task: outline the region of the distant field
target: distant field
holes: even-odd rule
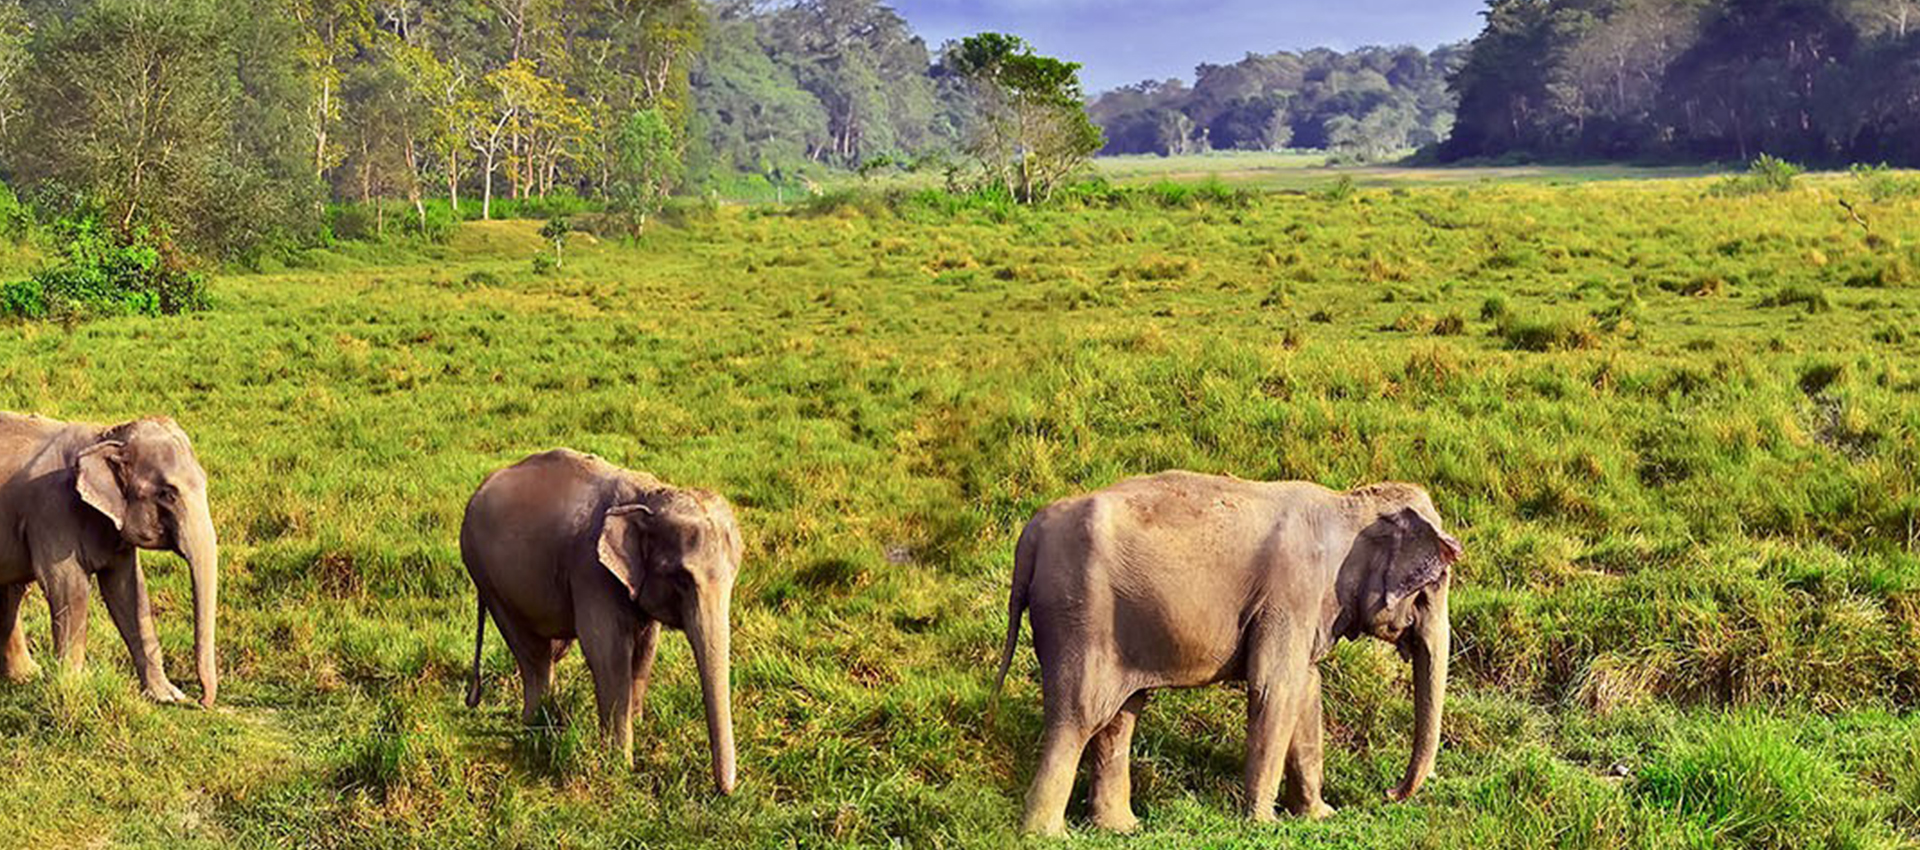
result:
[[[1096,158],[1094,172],[1121,183],[1167,180],[1189,182],[1216,178],[1228,184],[1268,190],[1315,188],[1345,176],[1362,186],[1398,186],[1476,184],[1492,182],[1565,183],[1637,179],[1696,177],[1716,172],[1708,167],[1643,167],[1612,165],[1578,166],[1537,166],[1405,167],[1391,164],[1369,165],[1329,165],[1324,154],[1300,152],[1260,153],[1221,152],[1198,155],[1163,157],[1149,155]]]
[[[1408,669],[1381,643],[1345,644],[1326,663],[1330,821],[1255,827],[1236,817],[1245,700],[1230,688],[1157,695],[1140,723],[1134,779],[1144,838],[1077,837],[1073,846],[1556,847],[1887,847],[1920,844],[1920,201],[1867,201],[1849,179],[1821,178],[1783,196],[1709,198],[1707,180],[1527,182],[1467,178],[1443,185],[1196,202],[1154,193],[1115,209],[893,211],[869,201],[695,212],[629,246],[576,237],[559,274],[534,275],[537,223],[468,224],[447,247],[344,247],[302,268],[216,279],[214,310],[186,317],[0,327],[0,408],[99,420],[168,412],[188,428],[208,469],[223,548],[222,706],[213,712],[151,707],[136,699],[123,648],[96,600],[87,674],[0,688],[0,844],[283,847],[1008,846],[1041,725],[1031,642],[1024,637],[998,725],[982,719],[1019,525],[1048,500],[1168,467],[1347,486],[1389,478],[1425,483],[1468,551],[1456,574],[1454,677],[1437,777],[1412,804],[1381,803],[1407,758]],[[710,791],[698,689],[684,640],[666,639],[629,772],[597,759],[590,683],[577,652],[558,671],[560,727],[525,733],[506,645],[490,633],[482,707],[461,704],[474,606],[455,540],[464,501],[488,470],[561,444],[733,497],[750,549],[734,603],[740,792],[723,800]],[[148,557],[158,621],[176,681],[188,682],[188,584],[177,559]],[[1237,184],[1315,186],[1346,172],[1234,157],[1217,160]],[[1209,173],[1181,161],[1103,161],[1125,180]],[[33,652],[50,663],[47,611],[37,592],[26,607]]]

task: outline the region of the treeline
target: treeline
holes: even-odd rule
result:
[[[1490,0],[1484,32],[1472,42],[1470,56],[1453,83],[1459,102],[1456,126],[1439,151],[1443,159],[1514,156],[1557,158],[1747,160],[1764,153],[1805,162],[1834,163],[1857,161],[1920,165],[1920,3],[1915,0]]]
[[[1390,152],[1432,144],[1448,136],[1455,104],[1447,82],[1466,59],[1463,47],[1455,44],[1428,52],[1412,47],[1367,47],[1345,53],[1325,49],[1250,55],[1231,65],[1200,64],[1191,88],[1180,80],[1148,81],[1105,93],[1089,107],[1095,121],[1105,129],[1107,144],[1103,153],[1169,155],[1221,150],[1327,149],[1348,159],[1371,159]]]
[[[791,181],[809,165],[853,169],[869,164],[944,156],[962,147],[969,108],[965,87],[898,14],[878,0],[805,0],[772,4],[750,0],[712,0],[705,46],[693,71],[695,149],[691,157],[699,179],[719,181],[736,174],[756,175],[771,181]]]
[[[686,77],[706,19],[693,0],[0,0],[0,174],[37,209],[65,217],[93,218],[124,240],[171,252],[228,257],[325,237],[327,200],[405,199],[407,213],[371,225],[427,229],[445,221],[473,199],[487,216],[494,199],[593,193],[637,214],[675,185],[691,107]]]

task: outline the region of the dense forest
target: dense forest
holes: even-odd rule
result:
[[[705,19],[694,0],[209,0],[58,2],[54,0],[0,1],[0,152],[6,183],[23,192],[36,210],[71,229],[111,231],[119,241],[156,245],[164,253],[235,256],[314,233],[328,200],[404,199],[410,210],[393,226],[431,229],[428,198],[440,199],[439,225],[476,200],[483,217],[499,199],[545,197],[560,191],[594,192],[616,203],[639,204],[670,189],[690,105],[687,76]]]
[[[1920,164],[1920,3],[1913,0],[1490,0],[1486,25],[1453,83],[1460,102],[1452,136],[1438,149],[1444,159],[1522,155],[1539,158],[1746,160],[1763,153],[1816,164],[1855,161]]]
[[[1221,150],[1327,149],[1348,159],[1371,159],[1390,152],[1424,146],[1447,137],[1455,105],[1447,82],[1466,59],[1463,47],[1446,45],[1430,53],[1411,47],[1368,47],[1345,53],[1325,49],[1250,55],[1232,65],[1201,64],[1191,87],[1179,80],[1148,81],[1105,93],[1092,103],[1091,112],[1107,133],[1106,153],[1156,153],[1166,155]]]

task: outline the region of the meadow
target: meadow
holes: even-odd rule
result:
[[[1047,501],[1165,467],[1349,486],[1388,478],[1426,484],[1468,553],[1455,570],[1453,679],[1437,777],[1408,805],[1380,801],[1404,765],[1411,722],[1407,668],[1384,643],[1344,643],[1326,663],[1328,821],[1252,826],[1237,815],[1244,698],[1230,688],[1158,694],[1134,742],[1139,837],[1077,834],[1075,846],[1556,847],[1887,847],[1920,844],[1920,201],[1869,198],[1850,177],[1820,177],[1782,194],[1716,197],[1705,179],[1468,184],[1250,195],[1160,187],[1033,209],[840,195],[797,206],[683,208],[631,245],[574,236],[560,270],[535,274],[538,222],[469,223],[440,246],[340,246],[291,267],[215,278],[212,310],[178,317],[0,325],[0,408],[102,422],[166,412],[194,435],[222,537],[221,706],[209,712],[143,704],[96,594],[87,671],[0,688],[0,844],[20,846],[1008,846],[1041,726],[1035,663],[1025,637],[996,723],[984,719],[1018,528]],[[560,668],[552,725],[523,732],[512,663],[497,633],[487,637],[485,702],[463,707],[474,600],[455,542],[463,504],[487,471],[559,444],[728,494],[749,544],[734,603],[734,679],[741,785],[730,799],[711,791],[697,683],[684,639],[666,638],[629,770],[598,756],[590,682],[577,652]],[[185,566],[147,555],[157,620],[175,680],[191,684]],[[51,668],[47,613],[37,591],[26,606],[33,652]]]

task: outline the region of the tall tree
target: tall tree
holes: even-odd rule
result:
[[[1081,168],[1105,141],[1087,115],[1078,79],[1079,65],[1034,53],[1021,38],[997,33],[985,33],[964,39],[948,55],[945,62],[972,86],[977,115],[969,148],[990,181],[1005,187],[1018,201],[1031,202],[1050,197],[1057,185]]]

